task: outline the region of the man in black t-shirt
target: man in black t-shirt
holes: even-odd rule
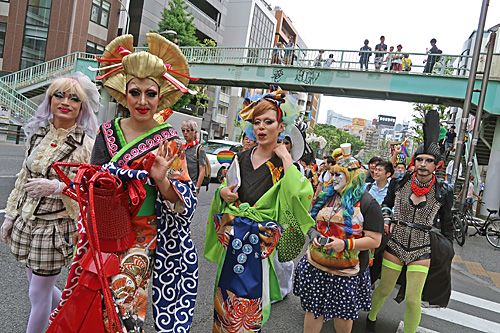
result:
[[[427,59],[426,64],[424,69],[424,73],[432,73],[433,68],[436,62],[439,60],[440,56],[433,55],[429,55]],[[434,38],[430,40],[431,48],[432,49],[426,49],[426,53],[431,54],[441,54],[442,52],[438,47],[437,49],[436,42],[437,42],[435,38]]]
[[[445,148],[445,155],[444,160],[446,160],[449,154],[453,149],[456,136],[456,133],[454,132],[455,128],[454,124],[452,127],[451,125],[450,131],[447,132],[445,137],[443,140],[443,141]]]

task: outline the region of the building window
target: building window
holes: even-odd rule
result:
[[[218,109],[218,114],[222,116],[227,116],[228,114],[228,110],[229,110],[228,106],[222,105],[219,104]]]
[[[258,6],[255,6],[254,11],[251,27],[249,42],[249,47],[254,48],[268,48],[272,47],[272,39],[274,35],[274,27],[272,22]],[[249,58],[270,58],[271,55],[270,51],[259,54],[257,50],[249,50]],[[257,62],[257,59],[250,59],[250,62],[253,63]]]
[[[45,60],[45,56],[47,41],[51,9],[51,0],[29,0],[28,2],[24,33],[20,68],[23,69],[41,63]]]
[[[0,58],[3,58],[3,54],[5,41],[6,32],[7,24],[3,22],[0,22]]]
[[[103,46],[90,41],[87,41],[86,46],[86,53],[98,54],[102,54],[104,53],[105,47]]]
[[[91,14],[91,18],[89,19],[93,22],[106,28],[108,27],[109,18],[109,14],[111,5],[108,1],[102,0],[93,0],[92,3]]]

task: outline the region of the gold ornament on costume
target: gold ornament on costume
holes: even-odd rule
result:
[[[103,84],[112,96],[122,105],[128,108],[126,97],[127,84],[134,78],[147,78],[156,82],[160,89],[159,94],[161,100],[158,106],[159,110],[164,109],[176,103],[179,98],[185,93],[196,94],[195,91],[190,90],[186,87],[190,79],[197,80],[189,77],[189,69],[187,61],[177,46],[159,34],[153,33],[147,33],[149,52],[134,52],[132,35],[119,36],[107,45],[102,59],[96,58],[102,64],[99,69],[89,68],[89,70],[102,72],[96,79],[101,79]]]

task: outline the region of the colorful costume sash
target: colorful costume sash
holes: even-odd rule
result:
[[[262,324],[262,281],[263,277],[262,260],[268,257],[275,248],[281,235],[283,229],[276,221],[256,222],[246,217],[236,217],[230,214],[216,214],[214,220],[218,236],[224,247],[230,251],[232,255],[227,255],[223,265],[216,293],[214,304],[214,332],[260,332]]]

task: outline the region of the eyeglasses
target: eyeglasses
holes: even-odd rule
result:
[[[182,134],[183,133],[187,132],[185,133],[193,131],[193,129],[181,129]]]
[[[431,158],[427,158],[429,159],[425,159],[425,162],[428,163],[435,163],[436,160]],[[422,157],[417,157],[416,156],[415,161],[419,162],[423,162],[424,160]]]

